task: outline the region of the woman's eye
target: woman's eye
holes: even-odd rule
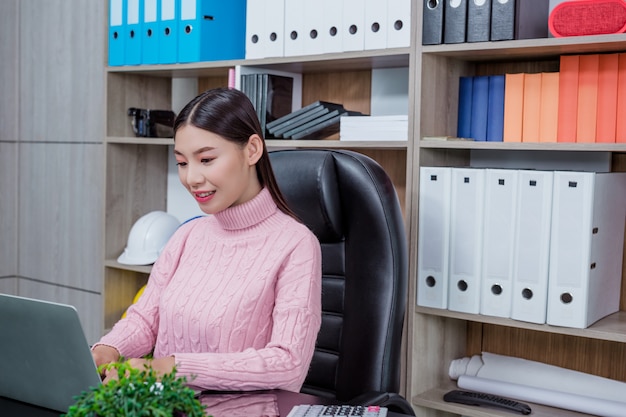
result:
[[[188,164],[185,162],[177,162],[177,166],[182,167],[184,167]]]
[[[211,162],[214,158],[203,158],[202,160],[201,158],[201,163],[206,164]]]

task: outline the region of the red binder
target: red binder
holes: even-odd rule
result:
[[[595,142],[596,128],[597,119],[599,56],[597,53],[590,55],[581,55],[579,63],[578,90],[578,102],[576,142],[583,143],[591,143]]]
[[[525,74],[524,87],[523,125],[522,128],[522,142],[540,142],[540,132],[539,128],[540,124],[541,106],[541,85],[542,73],[534,73],[532,74]]]
[[[578,81],[579,59],[578,55],[565,56],[560,57],[559,88],[559,102],[558,115],[557,142],[576,142],[576,134],[578,99]]]
[[[541,73],[541,105],[539,127],[539,142],[557,142],[558,115],[559,95],[559,72]]]
[[[626,114],[626,53],[620,53],[618,56],[618,83],[617,104],[616,108],[618,116]],[[617,117],[616,124],[616,142],[622,143],[626,143],[626,117]]]
[[[618,54],[604,54],[599,56],[598,93],[597,117],[596,136],[596,142],[609,143],[614,143],[616,138],[617,109],[618,77]]]

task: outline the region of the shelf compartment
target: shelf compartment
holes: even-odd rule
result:
[[[623,343],[626,343],[626,311],[620,311],[610,315],[598,321],[586,329],[580,329],[552,326],[545,324],[536,324],[504,318],[455,312],[454,311],[416,306],[415,312],[419,314],[425,314],[433,316],[438,316],[482,323],[498,325],[515,328],[545,332],[553,334],[558,334]]]
[[[167,176],[166,169],[169,155],[167,147],[156,145],[144,145],[120,143],[109,143],[105,145],[106,159],[106,177],[105,230],[106,234],[105,245],[105,258],[111,258],[119,256],[127,242],[129,231],[136,220],[150,211],[166,209]]]
[[[134,271],[107,267],[109,262],[105,262],[105,279],[104,283],[106,296],[104,298],[104,329],[110,329],[121,317],[133,300],[137,292],[141,287],[147,283],[148,275],[143,273],[139,273]]]
[[[413,405],[420,406],[469,417],[510,417],[516,414],[509,411],[501,410],[493,408],[471,406],[467,406],[460,404],[445,402],[442,396],[449,391],[458,388],[454,382],[450,380],[449,384],[429,390],[412,398]],[[536,404],[524,401],[532,408],[532,417],[579,417],[586,416],[587,414]]]

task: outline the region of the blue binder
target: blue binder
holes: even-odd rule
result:
[[[472,107],[471,116],[470,137],[477,141],[486,141],[487,137],[488,111],[489,76],[476,76],[473,78],[472,97]]]
[[[142,31],[143,9],[143,0],[124,0],[126,7],[126,29],[125,33],[126,37],[125,42],[125,65],[136,65],[141,64],[142,58]]]
[[[159,64],[159,48],[157,35],[159,30],[159,24],[160,0],[143,0],[144,2],[142,40],[142,64]]]
[[[178,31],[178,37],[179,63],[187,62],[210,61],[234,59],[243,59],[245,55],[246,9],[246,0],[231,0],[227,1],[213,0],[181,0],[181,12]]]
[[[180,12],[178,1],[174,0],[160,0],[159,21],[159,30],[157,35],[157,39],[159,47],[159,57],[158,59],[160,64],[169,64],[178,62],[178,47],[177,40],[178,16]]]
[[[469,76],[465,76],[459,78],[459,91],[458,110],[457,133],[457,137],[462,138],[470,138],[471,134],[472,100],[473,77]]]
[[[488,100],[487,131],[486,140],[488,141],[503,142],[504,107],[505,81],[505,75],[489,75]]]
[[[124,0],[109,0],[109,11],[108,56],[108,62],[109,66],[120,66],[125,64],[125,50],[124,46],[125,34],[126,9]]]

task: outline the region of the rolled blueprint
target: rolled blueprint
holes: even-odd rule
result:
[[[626,411],[624,403],[620,402],[588,397],[576,394],[571,394],[507,382],[498,381],[465,375],[460,375],[456,384],[461,388],[467,390],[481,392],[544,405],[605,417],[624,417]]]
[[[475,355],[470,358],[464,358],[452,361],[449,370],[450,379],[456,380],[461,376],[471,376],[494,381],[507,382],[518,385],[592,398],[600,399],[622,403],[622,417],[626,415],[626,383],[564,368],[519,358],[484,352],[482,355]]]

